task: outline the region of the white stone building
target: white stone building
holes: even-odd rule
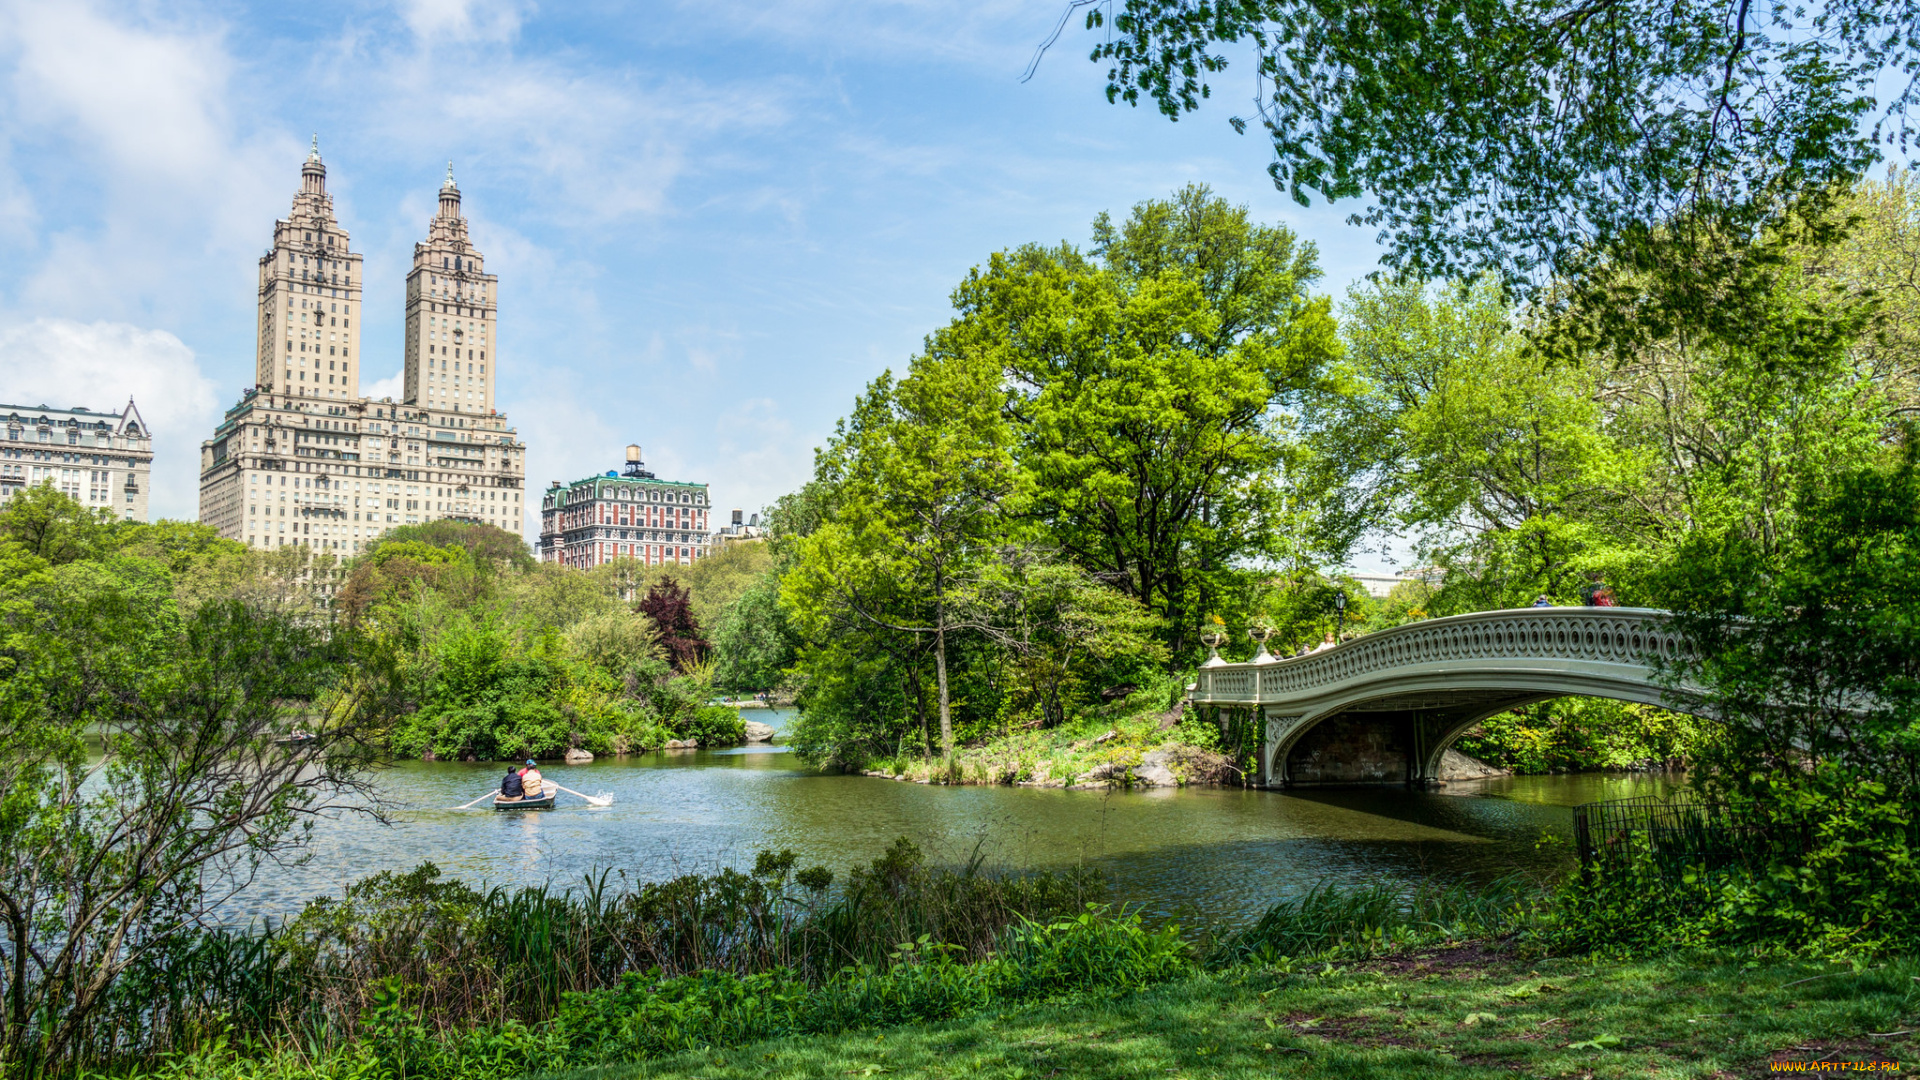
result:
[[[35,406],[0,405],[0,504],[25,487],[48,483],[90,508],[111,510],[118,519],[145,522],[148,518],[152,453],[151,433],[131,399],[119,414],[78,407],[59,409],[42,404]]]
[[[524,446],[495,404],[497,277],[481,273],[482,257],[470,244],[451,169],[407,280],[404,401],[366,399],[358,393],[364,354],[360,338],[362,256],[350,250],[349,235],[335,220],[317,144],[304,165],[291,216],[275,224],[274,245],[260,260],[258,380],[226,414],[212,438],[202,444],[200,518],[226,536],[256,547],[305,546],[349,558],[394,526],[453,518],[524,532]]]

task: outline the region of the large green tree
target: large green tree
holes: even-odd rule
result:
[[[1002,508],[1016,486],[1010,431],[1001,411],[1003,399],[997,370],[934,352],[917,360],[906,378],[877,378],[823,455],[833,459],[823,470],[835,476],[839,490],[837,514],[799,543],[799,557],[783,585],[783,600],[809,634],[839,641],[889,635],[918,639],[931,650],[942,756],[949,773],[953,762],[954,728],[950,677],[951,639],[963,633],[966,615],[956,600],[964,582],[991,553],[991,543],[1003,527]]]
[[[1297,557],[1316,548],[1339,552],[1352,537],[1351,521],[1330,530],[1309,512],[1311,476],[1289,421],[1306,392],[1318,386],[1338,344],[1329,303],[1307,291],[1319,275],[1314,249],[1285,228],[1254,223],[1246,212],[1194,184],[1166,199],[1139,203],[1124,222],[1097,219],[1090,249],[1030,246],[996,254],[955,290],[956,318],[929,340],[929,355],[995,371],[1008,390],[1005,403],[1022,477],[1018,513],[1043,540],[1159,617],[1172,656],[1183,659],[1194,645],[1198,621],[1233,595],[1233,581],[1253,562]]]
[[[1537,592],[1571,597],[1581,572],[1605,565],[1615,498],[1610,481],[1635,463],[1606,437],[1593,365],[1554,363],[1531,348],[1495,282],[1485,276],[1467,287],[1434,289],[1415,283],[1374,283],[1353,288],[1345,308],[1342,392],[1316,400],[1309,414],[1323,458],[1345,463],[1353,512],[1412,537],[1423,560],[1452,569],[1447,607],[1477,609],[1528,602]]]

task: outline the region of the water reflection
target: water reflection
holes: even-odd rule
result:
[[[582,792],[613,795],[613,806],[517,814],[447,810],[484,792],[498,779],[493,764],[406,763],[384,773],[381,788],[406,808],[390,828],[350,816],[322,825],[310,864],[266,875],[249,897],[250,914],[286,914],[305,900],[380,870],[407,869],[427,859],[474,883],[574,883],[594,869],[610,869],[638,882],[750,863],[757,849],[792,848],[803,860],[839,869],[872,858],[900,834],[915,838],[938,858],[960,860],[978,848],[994,863],[1023,867],[1095,866],[1108,876],[1118,896],[1163,916],[1191,910],[1213,918],[1240,918],[1325,879],[1405,883],[1479,880],[1518,870],[1552,873],[1563,867],[1564,848],[1539,848],[1541,834],[1567,834],[1574,803],[1665,790],[1666,778],[1592,776],[1512,778],[1457,785],[1441,793],[1386,789],[1267,792],[1210,789],[1106,793],[1010,788],[942,788],[863,777],[813,775],[777,746],[658,753],[547,770],[552,779]]]

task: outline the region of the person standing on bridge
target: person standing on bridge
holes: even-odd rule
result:
[[[1589,581],[1582,591],[1586,606],[1606,607],[1617,606],[1611,588],[1605,584],[1601,574],[1593,571],[1589,576]]]

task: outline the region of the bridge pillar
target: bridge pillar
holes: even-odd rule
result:
[[[1386,713],[1342,712],[1319,721],[1297,739],[1286,752],[1285,771],[1287,786],[1358,785],[1408,784],[1409,763],[1412,758],[1408,726],[1405,716]]]
[[[1345,711],[1322,718],[1269,718],[1268,774],[1266,787],[1400,785],[1431,788],[1445,785],[1439,771],[1442,750],[1470,723],[1495,710],[1478,704],[1466,706]],[[1287,738],[1304,719],[1310,726],[1293,738]]]

